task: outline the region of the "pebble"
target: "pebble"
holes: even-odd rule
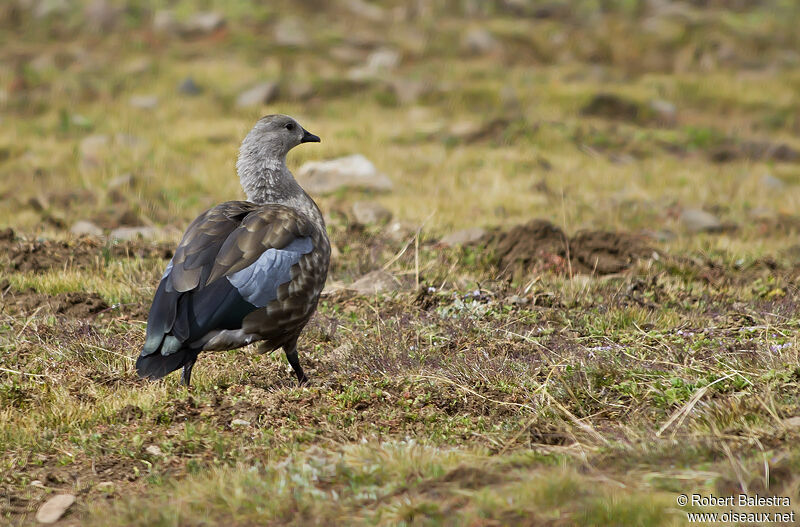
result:
[[[36,519],[39,523],[50,524],[57,522],[67,510],[71,506],[75,503],[76,497],[71,494],[59,494],[48,499],[39,509],[36,515]]]
[[[457,231],[450,234],[441,239],[440,243],[448,247],[467,245],[478,241],[486,235],[486,230],[481,228],[470,228]]]
[[[301,185],[312,194],[328,194],[344,188],[356,188],[377,191],[390,191],[393,187],[391,180],[384,175],[378,172],[374,164],[361,154],[355,154],[349,156],[323,161],[315,161],[304,163],[297,172],[297,178]]]
[[[372,295],[392,290],[398,290],[400,284],[392,275],[385,271],[381,270],[375,270],[361,277],[346,288],[363,295]]]
[[[243,108],[257,106],[270,103],[277,96],[278,86],[276,82],[263,82],[252,87],[241,93],[236,100],[236,107]]]
[[[392,219],[392,212],[379,203],[371,201],[358,201],[353,204],[352,209],[354,217],[357,223],[364,225],[379,224],[386,223]]]
[[[103,230],[98,226],[92,222],[87,220],[78,220],[71,226],[70,231],[73,234],[77,236],[93,236],[98,237],[103,235]]]

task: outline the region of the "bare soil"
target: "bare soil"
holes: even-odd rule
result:
[[[570,238],[557,226],[545,220],[536,219],[525,224],[516,226],[507,231],[499,231],[490,233],[480,242],[493,254],[492,259],[503,275],[522,276],[529,273],[549,270],[564,273],[575,273],[601,275],[618,273],[631,267],[638,259],[648,257],[653,254],[653,250],[648,244],[644,236],[628,233],[601,231],[580,231]]]
[[[81,269],[97,268],[109,258],[155,258],[166,259],[171,258],[174,244],[168,243],[154,243],[142,241],[134,241],[115,243],[108,243],[98,238],[84,237],[69,241],[55,240],[42,240],[18,237],[12,229],[8,228],[0,232],[0,254],[5,254],[9,261],[10,269],[19,272],[32,272],[36,273],[54,269],[76,268]]]

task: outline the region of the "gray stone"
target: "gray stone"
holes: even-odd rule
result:
[[[358,201],[353,204],[352,209],[354,217],[357,223],[364,225],[379,224],[387,223],[392,217],[392,213],[385,207],[379,203],[370,201]]]
[[[231,426],[250,426],[250,422],[246,420],[238,418],[231,420]]]
[[[198,95],[202,93],[202,88],[196,83],[192,77],[186,77],[178,86],[178,92],[184,95],[193,96]]]
[[[774,191],[780,191],[784,190],[786,185],[783,180],[774,176],[770,174],[764,174],[760,180],[762,185],[769,190]]]
[[[73,234],[77,236],[96,236],[94,237],[102,236],[103,230],[98,226],[92,222],[87,220],[78,220],[71,226],[70,231]]]
[[[159,100],[157,96],[151,95],[136,95],[129,98],[129,104],[135,108],[149,110],[154,109],[158,104]]]
[[[360,154],[348,156],[326,161],[318,161],[308,162],[301,166],[297,173],[298,182],[311,194],[328,194],[343,188],[356,188],[377,191],[390,191],[393,187],[391,180],[383,174],[379,173],[373,163]]]
[[[178,32],[180,28],[180,25],[171,10],[159,10],[155,12],[152,25],[154,31],[166,34],[174,34]]]
[[[81,140],[79,147],[80,163],[83,168],[90,168],[98,166],[102,160],[109,152],[110,137],[106,135],[99,134],[88,136]]]
[[[714,215],[705,211],[698,209],[684,209],[681,213],[680,220],[684,227],[691,232],[718,232],[723,230],[723,225],[719,219]]]
[[[155,445],[150,445],[144,450],[149,454],[158,457],[162,456],[164,454],[163,453],[159,446]]]
[[[398,51],[388,48],[380,48],[369,54],[364,65],[351,69],[348,73],[348,77],[352,80],[364,80],[380,76],[396,68],[400,61],[401,56]]]
[[[498,49],[498,42],[490,32],[483,28],[474,28],[467,31],[463,36],[461,42],[461,46],[462,50],[470,54],[477,55],[482,55],[490,53]]]
[[[309,39],[302,27],[300,22],[297,18],[291,17],[287,17],[278,21],[274,28],[273,34],[276,43],[282,46],[302,48],[307,47],[310,43]]]
[[[118,189],[122,187],[128,186],[129,187],[134,185],[137,179],[130,173],[125,173],[112,179],[107,183],[107,190],[113,190]]]
[[[450,247],[465,245],[473,243],[478,241],[486,235],[486,230],[477,227],[457,231],[450,234],[441,239],[440,244]]]
[[[135,227],[122,227],[112,230],[109,236],[111,240],[128,241],[137,239],[152,240],[158,238],[161,232],[156,228],[151,226],[137,226]]]
[[[399,289],[400,283],[392,275],[385,271],[381,270],[375,270],[363,276],[346,288],[363,295],[372,295],[388,291]]]
[[[153,62],[150,57],[143,56],[134,58],[126,62],[122,69],[126,73],[130,75],[139,75],[146,72],[152,68]]]
[[[343,45],[330,48],[329,53],[332,58],[340,62],[348,64],[355,64],[360,62],[365,59],[365,53],[360,49],[356,47],[347,45]]]
[[[226,23],[225,19],[221,14],[214,12],[198,12],[191,17],[186,22],[181,29],[182,33],[189,36],[202,35],[211,33],[223,27]]]
[[[345,3],[345,7],[353,14],[374,22],[379,22],[384,20],[386,15],[385,10],[379,6],[362,0],[349,0]]]
[[[278,90],[278,85],[274,82],[264,82],[250,88],[239,95],[236,101],[236,106],[242,108],[257,106],[271,102],[277,96]]]
[[[667,125],[672,125],[676,123],[677,119],[677,110],[675,105],[668,101],[660,99],[655,99],[650,101],[648,106],[650,110],[655,116],[660,123]]]
[[[67,510],[71,506],[75,503],[76,497],[71,494],[59,494],[48,499],[39,509],[36,515],[36,519],[39,523],[50,524],[57,522]]]
[[[88,23],[89,27],[96,31],[109,31],[116,25],[123,10],[119,7],[112,4],[106,0],[95,0],[86,6],[84,10],[84,14]]]
[[[794,417],[788,418],[783,420],[783,423],[786,428],[794,429],[795,428],[800,428],[800,416],[796,416]]]
[[[67,13],[71,7],[68,0],[40,0],[37,4],[34,10],[34,16],[37,18],[45,18],[54,15],[61,15]]]
[[[393,79],[390,83],[391,88],[398,101],[404,104],[410,104],[415,102],[427,91],[427,86],[424,82],[408,79]]]
[[[306,101],[314,95],[314,88],[311,82],[295,80],[290,82],[287,88],[288,96],[291,100],[298,101]]]

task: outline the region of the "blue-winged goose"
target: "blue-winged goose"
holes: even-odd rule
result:
[[[315,203],[297,183],[284,162],[288,151],[301,143],[321,141],[287,115],[270,115],[259,120],[243,141],[239,152],[237,171],[248,201],[228,201],[207,211],[194,220],[185,233],[162,277],[149,313],[145,344],[135,366],[140,376],[156,380],[183,366],[181,381],[189,386],[193,366],[200,351],[234,349],[262,340],[269,351],[282,347],[301,384],[307,381],[296,354],[298,336],[315,310],[327,276],[330,246],[321,212]]]

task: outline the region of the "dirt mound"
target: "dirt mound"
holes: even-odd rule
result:
[[[652,249],[647,246],[643,237],[631,234],[602,231],[580,231],[570,238],[557,226],[545,220],[536,219],[526,224],[516,226],[509,230],[490,233],[481,241],[492,254],[493,261],[504,275],[516,276],[548,270],[563,273],[578,273],[603,275],[617,273],[629,268],[636,260],[652,254]]]
[[[18,313],[31,314],[37,312],[51,313],[72,318],[88,318],[111,308],[97,293],[75,292],[67,292],[52,296],[37,292],[32,289],[21,291],[10,288],[7,281],[0,284],[0,297],[3,303],[3,311],[9,313]]]
[[[97,238],[83,237],[73,241],[47,240],[30,240],[23,238],[18,238],[12,229],[0,230],[0,254],[5,254],[9,260],[11,268],[20,272],[40,272],[52,269],[75,268],[83,269],[100,267],[108,258],[128,258],[132,257],[168,259],[172,257],[172,245],[164,243],[158,244],[134,241],[112,244],[108,244]]]

